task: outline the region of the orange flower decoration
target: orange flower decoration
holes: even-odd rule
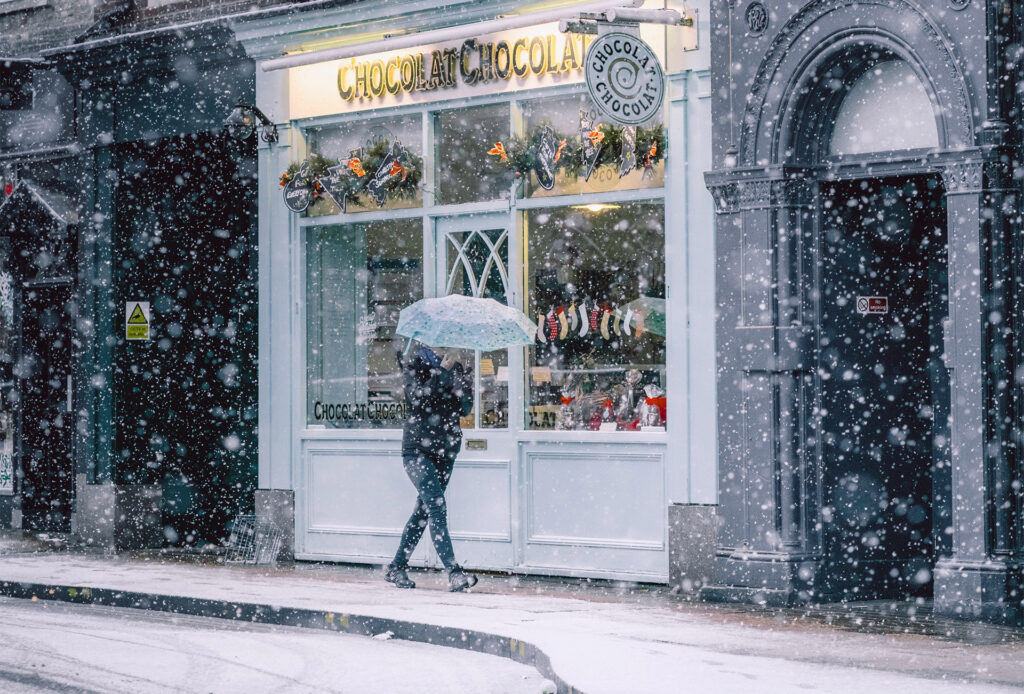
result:
[[[500,156],[502,162],[508,162],[508,156],[502,142],[497,142],[488,152],[488,154]]]
[[[408,173],[407,169],[398,162],[394,162],[388,176],[392,176],[396,174],[401,173],[401,180],[404,181],[406,180]]]
[[[359,158],[353,158],[348,160],[347,164],[350,169],[353,173],[359,177],[363,177],[366,175]]]
[[[554,157],[554,162],[557,163],[560,159],[562,153],[568,141],[564,139],[560,141],[560,142],[557,150]]]
[[[656,156],[657,152],[657,142],[653,140],[649,151],[649,156],[653,157]]]
[[[598,127],[591,131],[588,136],[591,140],[594,145],[600,144],[605,138],[604,132]]]
[[[280,182],[280,186],[284,187],[285,186],[286,186],[291,179],[290,175],[286,173],[284,173],[281,177]]]

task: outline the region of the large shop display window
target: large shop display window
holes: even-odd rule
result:
[[[405,417],[402,378],[396,356],[404,341],[394,339],[400,309],[423,297],[422,222],[416,219],[325,227],[311,230],[307,240],[307,424],[338,428],[401,428]]]
[[[595,204],[524,212],[523,229],[527,261],[524,270],[528,314],[538,321],[538,340],[528,349],[526,423],[528,429],[627,431],[663,431],[667,421],[665,319],[664,207],[660,201],[639,203]]]

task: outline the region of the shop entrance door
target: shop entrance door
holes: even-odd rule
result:
[[[943,360],[943,326],[947,316],[947,241],[942,189],[937,177],[922,177],[823,184],[821,332],[819,336],[825,545],[827,562],[823,592],[838,600],[930,594],[935,555],[942,552],[950,511],[949,450],[949,375]]]
[[[71,291],[68,285],[51,286],[35,285],[22,288],[22,310],[21,357],[16,374],[21,380],[21,468],[23,476],[21,483],[23,523],[25,529],[58,532],[70,531],[70,516],[73,492],[73,468],[71,439],[73,422],[70,319],[67,310]]]
[[[521,384],[513,375],[521,372],[522,350],[513,349],[493,352],[459,352],[460,361],[471,371],[474,385],[474,409],[462,422],[463,443],[447,494],[452,535],[457,557],[466,567],[508,569],[513,565],[513,534],[512,473],[515,456],[515,427],[509,402],[516,402]],[[435,247],[434,288],[436,296],[459,294],[493,299],[502,303],[514,305],[514,275],[509,272],[511,245],[508,214],[437,219],[435,226]]]

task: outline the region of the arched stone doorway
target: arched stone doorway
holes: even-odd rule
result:
[[[1000,271],[1000,219],[991,217],[994,181],[988,151],[977,146],[967,80],[930,19],[900,0],[871,2],[871,27],[862,27],[866,3],[820,0],[801,7],[768,43],[733,128],[718,128],[735,139],[715,138],[724,167],[706,176],[715,198],[718,267],[719,537],[715,575],[706,597],[785,603],[934,593],[939,609],[978,611],[1013,590],[1012,568],[991,561],[1013,541],[1008,527],[1001,537],[996,509],[1009,499],[1010,470],[1005,458],[984,454],[986,444],[1009,435],[993,422],[1008,406],[990,385],[992,373],[1007,373],[1005,336],[990,328],[989,316],[1008,309],[1000,292],[984,292],[987,274]],[[878,295],[888,297],[886,317],[857,313],[856,298]]]

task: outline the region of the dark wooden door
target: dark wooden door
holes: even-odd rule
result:
[[[165,538],[173,545],[225,540],[231,520],[240,512],[251,512],[256,481],[256,283],[253,229],[255,183],[245,174],[225,137],[189,136],[124,149],[118,203],[117,287],[124,301],[149,300],[152,307],[152,340],[126,341],[120,349],[115,375],[117,462],[114,479],[121,484],[162,484]]]
[[[930,592],[935,542],[936,497],[943,494],[933,483],[948,451],[948,375],[942,364],[942,326],[947,314],[945,214],[938,180],[928,177],[826,184],[824,190],[820,356],[825,510],[823,516],[830,569],[831,592],[854,599]],[[861,306],[858,297],[877,297]]]
[[[71,321],[68,311],[71,294],[69,286],[38,286],[22,288],[22,305],[21,354],[16,367],[16,376],[20,379],[21,405],[21,486],[23,525],[25,529],[64,532],[69,531],[73,486],[71,375]]]

